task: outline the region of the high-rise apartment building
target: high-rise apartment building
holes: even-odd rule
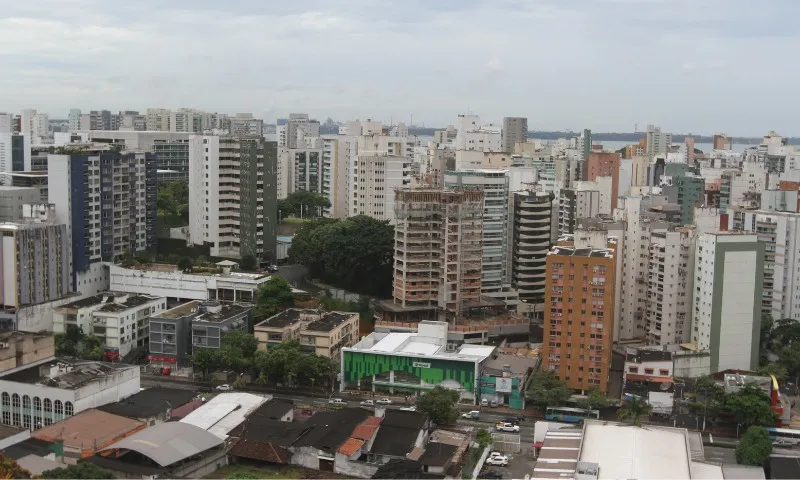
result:
[[[509,253],[506,257],[511,277],[511,285],[519,294],[518,312],[541,319],[539,315],[543,315],[546,283],[546,258],[551,244],[555,243],[557,230],[557,211],[554,207],[554,194],[528,190],[512,193],[510,222],[511,238]]]
[[[146,117],[145,119],[147,131],[162,131],[167,132],[171,131],[170,123],[171,113],[169,109],[155,108],[148,108],[146,112]]]
[[[252,114],[246,113],[237,113],[235,117],[231,117],[229,127],[231,135],[242,136],[262,136],[264,128],[262,119],[255,119]],[[318,128],[316,134],[318,135]]]
[[[770,212],[737,208],[731,210],[731,230],[756,234],[760,242],[764,244],[765,251],[762,294],[760,308],[762,314],[770,314],[775,320],[786,318],[800,320],[800,214],[791,212]]]
[[[674,175],[665,175],[661,177],[661,185],[663,193],[666,195],[671,203],[675,203],[679,206],[681,213],[680,220],[682,225],[688,225],[693,223],[694,219],[694,211],[695,207],[702,206],[705,202],[705,181],[703,177],[693,173],[688,172]],[[667,165],[667,172],[671,165]]]
[[[592,389],[607,392],[611,364],[615,293],[616,239],[607,237],[606,232],[579,230],[576,234],[562,237],[557,245],[551,249],[546,259],[546,280],[543,348],[542,357],[543,369],[556,372],[570,389],[586,391]]]
[[[589,181],[596,181],[598,177],[611,177],[612,182],[611,195],[611,209],[616,209],[619,195],[619,185],[620,165],[621,159],[619,153],[601,152],[590,152],[583,164],[583,179]]]
[[[13,223],[21,221],[23,217],[23,206],[27,204],[39,203],[40,197],[40,193],[37,188],[0,185],[0,223],[11,222]],[[0,181],[4,177],[12,179],[12,175],[2,175]]]
[[[81,109],[70,109],[68,117],[68,130],[71,132],[75,132],[81,129]]]
[[[65,155],[57,154],[48,156],[48,194],[50,202],[56,204],[56,221],[67,225],[67,233],[71,249],[71,265],[73,289],[85,295],[93,295],[108,288],[108,273],[101,263],[114,261],[122,256],[155,247],[157,207],[157,164],[155,156],[149,153],[118,153],[99,146],[79,153]]]
[[[250,255],[256,258],[260,263],[275,262],[277,217],[277,143],[264,141],[263,137],[247,137],[199,135],[189,137],[189,187],[190,243],[198,245],[208,245],[212,256],[238,259]]]
[[[34,109],[26,109],[21,111],[20,120],[20,128],[19,132],[30,139],[31,144],[35,144],[44,143],[44,141],[49,135],[49,119],[47,114],[39,113]]]
[[[730,150],[732,146],[732,141],[731,137],[721,133],[722,134],[715,134],[712,138],[712,148],[715,150]]]
[[[642,279],[647,285],[647,292],[645,302],[645,330],[648,343],[660,345],[684,343],[690,341],[694,276],[694,230],[690,228],[680,228],[675,231],[659,231],[650,233],[647,277]]]
[[[5,173],[22,172],[31,170],[31,150],[30,137],[24,135],[12,133],[0,133],[0,174]],[[7,175],[0,175],[0,185],[11,185],[11,177]]]
[[[762,302],[761,292],[763,287],[765,259],[765,244],[758,240],[758,235],[735,232],[718,232],[699,234],[696,245],[694,277],[695,281],[694,308],[692,340],[700,350],[710,351],[712,373],[729,369],[753,371],[758,367]]]
[[[394,303],[404,307],[435,307],[443,319],[454,320],[460,316],[463,308],[471,302],[478,303],[481,296],[482,221],[484,194],[481,190],[399,189],[393,193],[396,216],[394,270]]]
[[[741,169],[732,169],[722,172],[721,177],[719,204],[720,214],[728,213],[729,207],[747,204],[762,194],[767,189],[768,181],[768,174],[764,164],[753,162],[744,162]]]
[[[444,176],[445,188],[452,190],[483,190],[484,196],[482,255],[482,294],[496,298],[502,298],[504,289],[510,286],[510,278],[506,263],[508,243],[507,241],[509,194],[509,178],[507,170],[498,170],[487,169],[483,170],[446,171]]]
[[[12,312],[24,306],[40,304],[60,298],[71,291],[69,260],[69,246],[65,224],[41,223],[16,223],[0,223],[0,307],[5,313]]]
[[[289,119],[283,121],[279,121],[277,128],[278,145],[281,147],[292,148],[297,148],[304,143],[303,137],[320,137],[320,123],[316,120],[310,119],[308,114],[294,113],[289,115]],[[360,132],[348,132],[348,135],[360,135]]]
[[[559,197],[558,220],[558,230],[560,234],[573,234],[577,227],[579,219],[586,218],[592,218],[600,213],[600,192],[596,190],[561,189]]]
[[[647,155],[664,155],[668,152],[672,142],[672,136],[670,133],[662,132],[660,127],[657,127],[653,125],[648,125],[646,133],[647,147]]]
[[[527,140],[528,125],[527,127],[527,118],[523,117],[504,117],[503,122],[502,138],[503,152],[510,153],[514,153],[516,143],[525,143]]]

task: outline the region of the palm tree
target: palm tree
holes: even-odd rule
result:
[[[637,396],[631,396],[630,400],[629,400],[623,404],[618,411],[618,418],[623,421],[629,421],[636,426],[640,426],[642,417],[649,416],[653,407]]]

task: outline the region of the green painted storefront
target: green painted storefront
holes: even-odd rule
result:
[[[436,385],[448,380],[457,382],[464,391],[474,393],[475,389],[475,363],[431,358],[412,358],[399,356],[358,352],[345,351],[343,361],[343,377],[345,383],[353,385],[366,378],[371,379],[373,375],[378,376],[394,372],[403,372],[416,378],[427,384]],[[405,386],[396,382],[392,385],[399,386]],[[414,388],[413,384],[405,384],[409,387]]]

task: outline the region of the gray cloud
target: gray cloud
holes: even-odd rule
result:
[[[791,55],[800,44],[793,22],[800,7],[794,0],[446,0],[295,0],[288,2],[185,0],[139,0],[125,4],[96,0],[41,0],[6,4],[0,16],[0,112],[36,108],[64,117],[69,108],[139,109],[186,106],[211,110],[267,112],[273,116],[304,110],[318,117],[399,119],[414,116],[415,124],[446,125],[467,108],[493,122],[505,115],[527,115],[532,129],[587,128],[598,130],[629,130],[633,124],[657,123],[674,132],[710,132],[721,130],[734,134],[760,134],[769,129],[800,136],[791,112],[798,108],[793,81],[798,72]]]

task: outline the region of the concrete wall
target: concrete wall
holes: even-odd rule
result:
[[[335,473],[346,475],[356,478],[371,478],[377,471],[380,465],[374,464],[368,464],[364,462],[357,462],[353,457],[349,457],[337,452],[335,457],[334,470]],[[360,456],[360,452],[354,455],[356,458]]]

